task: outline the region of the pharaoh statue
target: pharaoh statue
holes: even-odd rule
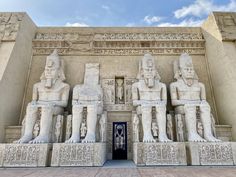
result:
[[[96,127],[97,123],[98,115],[101,115],[103,112],[103,93],[101,85],[99,83],[99,64],[97,63],[88,63],[90,64],[86,64],[85,69],[84,84],[78,85],[77,84],[73,90],[72,106],[73,104],[72,113],[72,134],[69,140],[66,141],[66,143],[76,143],[80,142],[80,128],[83,117],[83,112],[84,108],[87,108],[87,115],[86,119],[87,130],[85,138],[82,141],[82,143],[91,143],[95,142],[96,136]]]
[[[139,61],[139,72],[137,78],[139,81],[132,85],[132,94],[133,104],[136,108],[137,113],[141,118],[142,123],[143,127],[143,142],[156,142],[152,135],[151,131],[152,117],[152,110],[154,107],[156,115],[156,119],[158,126],[158,136],[160,142],[166,142],[171,141],[167,138],[166,129],[166,108],[167,98],[166,85],[160,82],[160,77],[155,66],[154,57],[150,54],[145,54],[143,58]]]
[[[28,104],[25,119],[25,128],[22,137],[14,143],[47,143],[51,140],[49,137],[52,125],[52,117],[54,116],[63,114],[64,109],[67,105],[68,101],[69,91],[70,88],[68,84],[64,83],[65,78],[62,61],[60,60],[56,50],[51,54],[51,55],[47,57],[44,71],[40,79],[41,81],[37,83],[33,86],[33,92],[32,101]],[[39,114],[40,111],[40,131],[38,136],[33,139],[33,130]]]
[[[171,100],[173,106],[175,106],[175,113],[185,115],[185,119],[188,136],[188,141],[199,142],[206,142],[204,141],[216,142],[221,141],[217,139],[212,135],[211,124],[211,119],[210,106],[206,100],[206,96],[204,84],[199,82],[197,75],[194,70],[192,59],[186,52],[180,56],[179,60],[174,63],[175,78],[177,81],[170,84]],[[200,111],[200,117],[203,125],[204,133],[204,139],[197,133],[197,126],[196,113],[198,107]]]

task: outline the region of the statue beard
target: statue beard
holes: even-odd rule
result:
[[[45,87],[47,88],[51,88],[52,86],[53,79],[51,78],[47,78],[46,80]]]
[[[150,88],[154,86],[155,82],[155,79],[153,78],[145,78],[146,85]]]
[[[183,78],[183,82],[184,81],[186,85],[191,86],[192,86],[194,82],[194,78]]]

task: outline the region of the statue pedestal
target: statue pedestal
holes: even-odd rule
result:
[[[103,166],[106,160],[106,143],[75,143],[70,144],[64,143],[56,143],[54,144],[53,145],[53,150],[52,155],[51,166]]]
[[[49,156],[49,152],[53,145],[49,144],[0,144],[0,166],[3,167],[44,167],[48,166],[49,159],[48,154]]]
[[[236,142],[219,142],[215,143],[207,142],[200,143],[194,142],[187,142],[186,144],[187,154],[189,158],[188,159],[188,165],[236,165]]]
[[[178,142],[158,143],[145,143],[139,142],[141,143],[133,143],[133,159],[136,165],[139,166],[143,166],[162,165],[187,165],[186,156],[185,143]]]

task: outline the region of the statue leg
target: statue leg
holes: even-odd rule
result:
[[[80,140],[80,129],[83,116],[83,106],[79,105],[74,105],[72,111],[72,116],[73,114],[72,121],[72,134],[69,140],[66,141],[66,143],[78,143]]]
[[[40,131],[39,135],[33,140],[29,142],[33,144],[45,143],[49,143],[49,138],[50,132],[52,125],[52,118],[54,110],[55,109],[51,106],[44,106],[41,108],[41,112],[40,127]]]
[[[29,104],[28,104],[26,112],[25,121],[25,128],[24,135],[18,140],[13,143],[28,143],[31,139],[32,141],[33,135],[33,129],[37,118],[37,114],[38,110],[37,106],[36,106]]]
[[[196,106],[189,105],[185,105],[184,107],[185,115],[185,120],[188,133],[188,141],[197,142],[204,142],[207,140],[205,140],[201,137],[198,135],[196,127]]]
[[[158,135],[160,143],[161,142],[170,142],[172,141],[168,139],[166,132],[166,107],[164,106],[156,106],[156,119],[159,131],[159,135]]]
[[[82,143],[91,143],[95,142],[96,138],[96,132],[97,116],[98,110],[96,109],[98,109],[97,105],[90,105],[88,106],[87,107],[87,131],[85,139],[82,140]]]
[[[41,113],[40,128],[40,132],[38,137],[36,137],[34,142],[37,143],[49,143],[49,138],[52,125],[53,109],[53,107],[42,107]]]
[[[151,131],[152,115],[152,107],[150,106],[141,106],[142,121],[143,133],[143,142],[155,142],[155,140],[152,135]]]
[[[201,120],[203,125],[204,133],[204,137],[207,141],[214,142],[218,142],[222,140],[220,140],[215,138],[212,133],[211,120],[210,110],[210,106],[207,104],[204,104],[200,105],[200,112]]]

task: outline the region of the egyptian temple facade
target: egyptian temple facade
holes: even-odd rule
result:
[[[236,159],[236,103],[236,13],[226,12],[213,12],[200,27],[38,27],[26,13],[10,13],[0,13],[0,166],[7,167],[50,166],[102,166],[107,159],[123,159],[132,160],[138,165],[236,165]],[[176,94],[172,94],[171,83],[175,82],[177,73],[181,76],[181,67],[192,68],[197,75],[196,81],[201,83],[200,87],[193,88],[188,93],[188,87],[174,87]],[[197,103],[193,110],[189,103],[181,104],[185,112],[185,116],[178,112],[173,104],[173,96],[180,97],[187,92],[190,98],[197,92],[201,92],[206,109]],[[196,121],[191,124],[196,128],[197,133],[203,139],[191,139],[189,125],[188,116]],[[61,82],[47,79],[47,73],[54,69],[60,73]],[[146,67],[158,74],[153,81],[145,80]],[[210,127],[209,131],[215,139],[206,140],[206,126]],[[26,140],[19,140],[29,129],[32,135]],[[35,139],[45,130],[48,137],[44,139]],[[38,83],[42,83],[42,73],[46,73],[45,88]],[[201,118],[202,113],[206,117],[209,112],[209,123]],[[176,72],[172,64],[179,60]],[[45,126],[50,119],[50,127]],[[161,140],[161,131],[165,132]],[[55,110],[56,105],[61,109]],[[204,91],[200,90],[204,84]],[[29,116],[36,116],[35,120]],[[51,92],[51,87],[56,90]],[[141,113],[136,110],[137,106]]]

